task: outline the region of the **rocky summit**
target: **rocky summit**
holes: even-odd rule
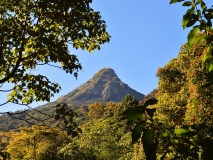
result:
[[[139,100],[143,100],[144,96],[144,95],[131,88],[120,80],[114,70],[110,68],[104,68],[99,71],[88,81],[71,92],[59,98],[57,101],[61,101],[70,104],[87,105],[96,102],[101,102],[105,103],[110,101],[119,102],[126,96],[124,95],[130,94]]]

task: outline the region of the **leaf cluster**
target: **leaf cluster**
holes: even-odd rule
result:
[[[66,128],[64,128],[67,132],[68,135],[72,135],[72,137],[75,137],[80,135],[78,134],[83,132],[82,131],[78,126],[76,122],[74,122],[74,117],[77,116],[78,116],[73,110],[68,108],[67,105],[68,104],[62,103],[61,104],[57,104],[56,107],[56,109],[55,120],[60,122],[58,124],[58,127],[63,120],[64,127]]]
[[[212,32],[213,8],[208,8],[206,4],[203,0],[193,0],[189,1],[181,0],[171,0],[170,3],[171,4],[179,2],[185,2],[181,5],[183,6],[190,7],[183,16],[182,25],[183,29],[194,26],[193,27],[189,33],[188,36],[188,47],[192,47],[194,43],[198,44],[198,45],[204,42],[207,44],[208,48],[208,52],[204,55],[202,64],[204,69],[209,72],[213,71],[213,62],[212,58],[213,54],[213,36]]]
[[[132,133],[132,143],[134,143],[138,141],[140,139],[142,139],[143,146],[146,157],[147,160],[151,160],[156,159],[156,146],[158,142],[156,141],[155,136],[155,126],[153,126],[153,119],[154,113],[156,110],[156,108],[146,108],[150,105],[153,105],[157,103],[157,100],[155,99],[148,99],[143,105],[131,106],[122,113],[123,116],[122,119],[126,119],[127,120],[127,124],[130,126],[130,130]]]

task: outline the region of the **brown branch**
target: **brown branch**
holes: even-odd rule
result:
[[[52,118],[50,115],[48,118],[42,119],[34,118],[36,117],[32,116],[28,113],[27,112],[31,110],[23,110],[25,111],[15,112],[17,113],[5,112],[0,112],[0,114],[6,114],[11,117],[15,119],[16,119],[27,122],[28,123],[32,125],[46,126],[49,127],[47,126],[49,125],[45,124],[45,121]],[[21,118],[14,116],[17,115],[21,115],[19,114],[24,114],[28,116],[29,117],[31,118]],[[42,125],[37,123],[34,123],[30,120],[35,120],[42,123]]]
[[[24,26],[25,24],[25,26],[22,37],[21,41],[22,41],[21,47],[20,47],[18,59],[15,66],[9,75],[0,80],[0,84],[3,83],[4,83],[14,76],[18,69],[23,59],[22,58],[22,51],[24,51],[24,47],[27,42],[31,37],[31,34],[25,41],[26,24],[26,20]]]
[[[14,113],[6,112],[8,116],[12,117],[12,118],[16,119],[27,122],[28,123],[32,125],[37,125],[42,126],[44,125],[40,125],[29,121],[29,119],[24,119],[17,117],[13,116],[16,114]],[[18,112],[20,113],[15,113],[17,114],[21,114],[25,112]]]
[[[2,64],[3,60],[3,39],[4,35],[3,37],[3,31],[0,33],[2,34],[1,37],[0,43],[1,41],[0,46],[0,66]],[[3,20],[3,24],[4,26],[4,22]]]
[[[10,100],[7,101],[7,102],[0,104],[0,106],[2,106],[10,102]]]
[[[42,112],[27,105],[27,107],[39,113],[50,117],[51,119],[52,117],[50,115]]]
[[[0,90],[0,92],[9,92],[15,89],[15,87],[11,88],[13,89],[7,90]]]
[[[12,71],[9,75],[0,80],[0,83],[4,83],[10,79],[10,78],[14,76],[18,69],[22,60],[22,50],[24,49],[24,45],[23,42],[19,51],[19,57],[17,61],[15,66]]]

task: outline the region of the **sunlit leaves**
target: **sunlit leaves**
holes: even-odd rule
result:
[[[198,39],[198,37],[199,27],[196,27],[190,31],[187,38],[188,38],[188,46],[191,47]]]
[[[197,0],[196,2],[196,6],[197,5],[203,2],[203,0]]]
[[[175,130],[174,133],[177,134],[185,134],[189,132],[187,129],[181,128],[179,128]]]
[[[202,63],[203,55],[207,55],[208,49],[204,42],[199,44],[194,45],[190,48],[186,45],[184,45],[179,53],[178,57],[170,61],[165,67],[161,68],[158,73],[159,77],[159,87],[158,85],[159,94],[156,95],[159,101],[158,105],[160,106],[158,110],[160,117],[169,123],[173,124],[180,125],[184,123],[186,124],[200,123],[204,122],[208,124],[212,124],[212,108],[210,107],[213,103],[211,99],[213,88],[212,84],[207,87],[202,87],[207,83],[209,83],[208,76],[204,70],[202,70]],[[175,70],[181,75],[179,78],[178,73],[174,77],[173,71]]]
[[[158,92],[157,97],[158,101],[157,116],[164,124],[163,130],[164,130],[159,138],[164,143],[161,143],[165,152],[161,154],[163,159],[200,159],[197,157],[202,156],[210,157],[213,155],[208,151],[211,146],[207,141],[212,142],[212,130],[208,129],[212,127],[212,114],[213,112],[212,107],[213,102],[210,97],[212,97],[213,85],[208,80],[208,74],[202,68],[202,59],[203,55],[208,55],[209,48],[207,46],[205,41],[201,41],[198,43],[194,41],[191,43],[191,47],[186,46],[190,44],[187,44],[182,46],[177,58],[173,59],[166,65],[158,71],[159,81]],[[173,73],[175,70],[183,75],[176,80]],[[190,33],[193,38],[198,33]],[[200,36],[203,34],[198,34],[198,41]],[[162,131],[161,128],[156,131]],[[204,149],[206,153],[203,154]]]
[[[9,153],[12,160],[19,159],[24,159],[22,160],[31,159],[53,159],[57,160],[61,159],[61,155],[57,153],[59,147],[66,144],[70,142],[70,138],[63,132],[56,128],[49,128],[41,126],[33,126],[31,127],[24,127],[20,129],[20,132],[8,132],[7,135],[10,140],[6,150]]]
[[[213,56],[213,48],[209,49],[209,50],[205,55],[202,61],[203,67],[204,69],[205,67],[205,70],[209,72],[213,71],[213,60],[212,62]]]
[[[96,118],[96,119],[101,117],[102,115],[103,117],[104,111],[104,105],[102,103],[98,102],[97,102],[93,104],[90,104],[88,108],[89,108],[89,110],[88,114],[89,118],[94,119],[92,118]]]

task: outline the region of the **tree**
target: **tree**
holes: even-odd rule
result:
[[[6,150],[10,155],[12,160],[15,159],[22,159],[20,160],[27,159],[31,159],[35,160],[40,159],[53,159],[58,160],[56,159],[61,159],[61,155],[56,152],[58,152],[58,148],[62,146],[62,145],[70,142],[70,138],[63,132],[56,128],[50,128],[38,126],[33,126],[31,127],[24,127],[20,129],[20,132],[9,132],[10,136],[10,140]]]
[[[116,108],[116,112],[115,113],[119,115],[117,116],[121,116],[121,115],[124,111],[130,109],[128,108],[133,108],[139,104],[139,101],[132,96],[133,95],[127,94],[122,100],[119,105],[119,103],[118,103]]]
[[[128,108],[123,114],[123,119],[126,119],[131,128],[132,136],[132,142],[134,143],[139,140],[142,141],[147,160],[153,160],[157,158],[156,153],[160,154],[160,159],[213,159],[212,148],[213,136],[211,100],[212,94],[213,78],[213,62],[212,58],[213,54],[213,38],[212,29],[213,9],[208,9],[203,0],[193,0],[189,1],[181,0],[171,0],[169,4],[185,1],[182,6],[191,6],[191,9],[187,10],[182,22],[183,28],[190,27],[196,24],[189,33],[188,38],[188,44],[183,47],[178,57],[178,58],[171,60],[164,68],[160,68],[157,75],[160,77],[157,97],[159,101],[157,109],[161,114],[153,117],[155,110],[147,108],[147,106],[158,103],[153,98],[140,105],[133,108]],[[158,119],[163,120],[163,122]]]
[[[213,118],[212,120],[213,111],[212,107],[213,103],[212,98],[213,84],[208,82],[208,75],[211,74],[202,69],[202,58],[208,50],[205,43],[201,45],[194,45],[191,49],[187,45],[183,45],[177,58],[172,59],[168,64],[158,70],[157,75],[159,78],[158,91],[155,95],[158,101],[152,98],[139,105],[131,105],[135,107],[130,107],[123,113],[124,119],[126,119],[132,133],[132,142],[134,143],[138,141],[138,140],[142,142],[145,154],[147,160],[151,160],[159,158],[162,159],[203,159],[205,160],[213,158],[212,150],[213,144]],[[146,107],[149,105],[153,105],[150,107]],[[157,104],[154,107],[153,104]]]
[[[5,133],[4,132],[0,132],[0,158],[3,158],[1,159],[6,160],[10,158],[9,152],[8,154],[5,150],[8,144],[9,144],[9,139],[8,141],[9,137],[8,139],[7,134],[8,136],[7,132],[5,136]]]
[[[101,18],[100,12],[94,11],[90,6],[92,0],[71,1],[63,0],[51,0],[47,1],[43,0],[21,0],[17,1],[5,0],[0,2],[0,85],[2,89],[5,84],[11,84],[12,88],[8,90],[0,90],[2,92],[9,92],[7,102],[1,105],[11,102],[17,104],[29,104],[35,101],[49,101],[54,94],[59,92],[60,88],[59,84],[51,82],[45,75],[37,74],[33,72],[38,66],[45,65],[57,67],[66,72],[72,74],[76,77],[78,72],[82,67],[78,60],[77,56],[69,53],[68,46],[71,45],[77,49],[85,49],[91,52],[96,49],[100,49],[100,46],[106,42],[109,42],[110,37],[106,30],[106,24]]]
[[[182,124],[188,125],[199,124],[204,123],[208,125],[213,126],[213,118],[212,120],[213,111],[212,107],[213,103],[212,97],[213,85],[208,83],[207,78],[208,74],[202,68],[202,60],[203,56],[207,50],[205,45],[195,46],[188,50],[187,45],[183,45],[179,54],[177,58],[173,59],[164,67],[159,69],[157,75],[159,78],[158,92],[157,96],[159,109],[158,108],[158,112],[163,118],[167,124],[184,125]],[[205,85],[208,84],[208,86]]]
[[[89,109],[88,116],[93,119],[94,118],[99,118],[103,116],[104,112],[104,105],[103,104],[99,102],[95,102],[94,104],[89,105]]]
[[[60,150],[59,153],[63,153],[67,160],[68,159],[101,159],[110,160],[115,159],[126,160],[133,159],[133,146],[131,145],[130,134],[125,132],[126,130],[126,125],[122,121],[118,121],[117,117],[111,116],[113,117],[102,117],[98,119],[92,119],[86,123],[84,124],[83,129],[82,127],[83,132],[79,137],[74,139],[73,142],[63,146]]]
[[[104,109],[105,110],[104,115],[105,117],[110,116],[114,116],[117,111],[118,107],[118,102],[117,104],[111,101],[110,102],[109,101]]]

